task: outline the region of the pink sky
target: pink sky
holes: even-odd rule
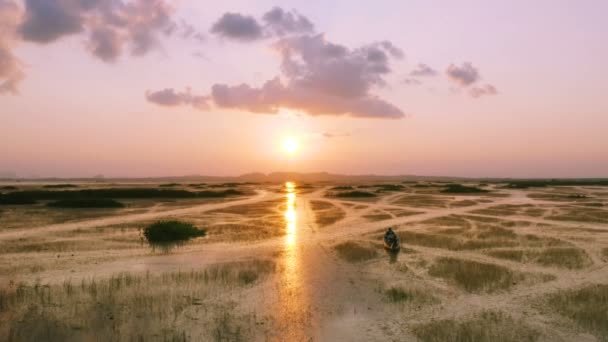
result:
[[[157,176],[193,174],[232,175],[255,171],[323,171],[352,174],[401,174],[516,177],[608,177],[608,101],[606,97],[608,73],[607,1],[355,1],[280,1],[284,20],[272,22],[264,17],[278,2],[262,1],[123,1],[126,7],[110,9],[123,16],[119,24],[108,19],[101,8],[82,8],[77,0],[0,1],[0,53],[0,65],[0,83],[16,79],[14,87],[0,95],[0,172],[14,172],[21,176]],[[297,137],[302,148],[291,157],[281,150],[281,140],[288,136]],[[48,10],[49,3],[75,21],[76,28],[57,25],[57,13]],[[105,40],[91,38],[96,31],[115,34],[111,45]],[[421,62],[436,72],[413,73]],[[167,15],[163,20],[145,20],[149,13]],[[312,26],[300,21],[290,27],[288,20],[305,18]],[[225,85],[225,93],[213,91],[214,85]],[[264,88],[265,82],[276,79],[273,88]],[[224,13],[240,14],[224,20]],[[290,72],[288,62],[298,67]]]

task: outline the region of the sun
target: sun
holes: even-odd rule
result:
[[[285,152],[291,155],[295,154],[299,149],[300,145],[298,140],[294,137],[287,137],[283,139],[282,143],[282,147]]]

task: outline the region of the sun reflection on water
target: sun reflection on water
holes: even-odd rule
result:
[[[286,193],[286,209],[284,215],[286,222],[286,246],[289,250],[295,245],[296,239],[297,218],[295,202],[296,202],[295,183],[291,182],[285,182]]]
[[[300,246],[297,245],[298,235],[298,211],[296,193],[296,184],[293,182],[285,182],[285,189],[286,193],[285,197],[286,203],[284,214],[285,222],[285,234],[282,268],[283,269],[279,287],[279,306],[278,310],[279,326],[276,332],[281,336],[281,340],[297,341],[302,340],[306,340],[306,327],[309,325],[307,312],[308,306],[302,283],[301,254]]]

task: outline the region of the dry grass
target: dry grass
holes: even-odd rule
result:
[[[247,216],[260,216],[276,214],[277,212],[277,206],[285,202],[284,200],[273,200],[271,201],[266,201],[243,205],[228,207],[208,212],[211,213],[220,213],[233,214]]]
[[[454,258],[442,257],[437,260],[429,269],[429,274],[436,277],[446,279],[468,292],[492,292],[507,289],[523,279],[523,275],[519,274],[501,266]]]
[[[425,213],[421,211],[415,211],[404,209],[388,208],[383,210],[391,213],[397,217],[402,217],[420,214]]]
[[[449,201],[446,198],[437,196],[416,194],[417,195],[404,195],[391,203],[395,205],[400,205],[419,208],[446,208]]]
[[[517,342],[536,341],[540,336],[539,332],[531,328],[522,321],[517,321],[504,313],[491,311],[485,311],[470,319],[461,321],[453,320],[439,320],[417,325],[413,328],[413,332],[421,341],[430,342]]]
[[[275,271],[274,263],[265,259],[246,262],[219,265],[203,271],[180,272],[156,275],[142,275],[120,274],[105,280],[84,280],[79,283],[66,282],[60,285],[21,285],[0,291],[0,315],[8,315],[9,319],[0,326],[0,340],[21,341],[86,341],[90,340],[107,341],[155,340],[170,341],[202,340],[231,341],[247,340],[248,326],[242,324],[249,317],[236,317],[233,309],[236,305],[231,298],[232,293],[236,294],[259,279]]]
[[[267,239],[285,235],[285,222],[284,217],[280,216],[268,217],[264,219],[245,220],[237,223],[228,223],[212,225],[207,227],[207,239],[209,242],[228,241],[251,241]]]
[[[312,210],[315,211],[323,210],[328,209],[335,208],[336,206],[329,202],[316,200],[311,200],[310,203]]]
[[[489,255],[498,258],[511,260],[521,262],[531,262],[546,266],[551,266],[570,269],[582,269],[592,264],[591,260],[584,250],[572,247],[553,247],[540,250],[520,250],[514,249],[496,250],[485,252]]]
[[[374,221],[372,222],[385,220],[393,218],[393,216],[387,213],[380,210],[375,210],[370,213],[371,214],[361,216],[369,221]]]
[[[593,333],[602,341],[608,341],[608,284],[602,284],[589,286],[581,289],[561,291],[548,296],[547,302],[549,306],[560,314],[570,319],[582,328]]]
[[[406,288],[399,286],[392,286],[384,291],[385,298],[392,303],[401,303],[408,302],[419,304],[429,304],[438,302],[437,298],[433,297],[428,291],[412,288]],[[400,269],[401,272],[406,272],[408,270]],[[407,269],[407,266],[403,265],[406,269]]]
[[[353,263],[366,261],[374,258],[378,256],[377,248],[367,243],[352,241],[347,241],[334,246],[334,248],[338,253],[339,256],[345,260]]]
[[[310,201],[311,206],[314,212],[317,226],[322,227],[328,226],[333,224],[341,220],[345,217],[346,213],[340,208],[328,202],[324,201],[312,200],[314,201]]]
[[[547,217],[547,219],[553,220],[568,221],[589,222],[608,223],[608,211],[599,209],[591,208],[582,208],[579,207],[575,208],[570,208],[566,209],[560,214]]]

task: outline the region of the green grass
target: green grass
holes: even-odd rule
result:
[[[82,199],[68,199],[60,200],[48,203],[47,202],[47,206],[51,207],[64,208],[121,208],[126,207],[122,203],[112,199],[98,198],[88,199],[87,197]]]
[[[353,263],[366,261],[375,258],[378,254],[377,249],[371,247],[365,246],[360,243],[353,241],[347,241],[334,246],[334,248],[338,253],[339,256],[345,260]]]
[[[421,341],[428,342],[532,342],[538,340],[540,333],[527,325],[522,321],[517,321],[502,312],[489,311],[485,311],[467,320],[456,320],[450,319],[433,321],[414,326],[413,332]]]
[[[581,289],[560,291],[554,294],[548,296],[548,306],[562,315],[572,320],[580,327],[593,333],[602,341],[608,341],[608,284],[603,284],[599,285],[592,285]]]
[[[145,228],[143,233],[145,237],[150,244],[161,244],[186,241],[196,237],[201,237],[206,234],[206,230],[202,230],[189,223],[177,221],[159,221]]]
[[[448,257],[441,257],[433,264],[429,270],[430,275],[448,280],[468,292],[492,292],[508,289],[524,277],[504,267],[492,264],[483,263]]]

